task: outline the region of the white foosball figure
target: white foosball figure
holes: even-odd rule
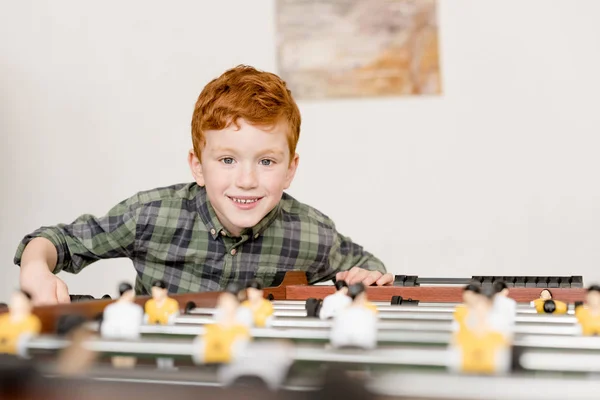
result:
[[[352,304],[346,308],[342,310],[334,317],[330,335],[330,339],[332,346],[336,348],[349,347],[357,347],[365,349],[372,349],[376,347],[377,343],[377,312],[368,301],[365,286],[361,283],[351,285],[348,289],[348,294],[352,300]]]
[[[511,337],[510,328],[503,315],[494,311],[494,291],[491,287],[482,289],[478,294],[475,290],[464,320],[460,325],[459,330],[454,333],[448,350],[448,368],[454,371],[469,373],[485,374],[506,373],[510,367],[510,355]]]
[[[499,281],[493,283],[493,287],[495,294],[494,296],[493,307],[494,312],[500,315],[510,327],[514,326],[515,321],[517,304],[516,301],[508,297],[509,290],[505,282]]]
[[[343,280],[338,280],[335,284],[336,292],[333,294],[326,297],[323,302],[322,306],[320,310],[319,317],[322,320],[333,318],[342,310],[350,306],[353,300],[348,296],[348,287],[347,283]]]
[[[294,359],[294,345],[290,342],[251,342],[241,349],[231,363],[222,365],[218,371],[218,378],[221,383],[226,386],[234,384],[237,379],[245,377],[256,377],[261,379],[272,390],[278,390],[284,382],[287,376]]]
[[[132,286],[126,282],[119,285],[119,299],[105,308],[103,314],[103,318],[100,331],[103,339],[118,339],[135,340],[140,338],[140,328],[143,322],[144,316],[144,311],[142,307],[134,303],[135,293]],[[136,357],[113,357],[112,361],[115,367],[130,368],[136,365]]]

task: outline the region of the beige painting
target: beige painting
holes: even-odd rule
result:
[[[441,84],[439,64],[437,14],[436,0],[277,0],[277,38],[279,73],[288,84],[294,96],[300,99],[313,99],[339,97],[409,95],[432,95],[441,93]]]

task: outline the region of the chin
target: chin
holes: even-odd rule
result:
[[[259,219],[254,218],[250,219],[246,218],[242,219],[234,219],[230,220],[234,225],[243,229],[251,228],[258,224],[262,219],[263,218],[257,218]]]

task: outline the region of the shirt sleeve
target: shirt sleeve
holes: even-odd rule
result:
[[[18,247],[14,259],[14,263],[20,266],[23,252],[27,244],[36,237],[44,237],[55,245],[58,257],[56,266],[53,273],[64,271],[72,273],[78,273],[86,266],[98,260],[103,259],[126,257],[131,258],[133,254],[136,236],[136,223],[140,208],[137,195],[114,206],[106,215],[99,217],[88,214],[82,215],[70,224],[62,224],[42,227],[24,237]]]
[[[361,246],[353,242],[350,238],[343,235],[338,232],[334,229],[333,241],[329,253],[328,261],[326,267],[309,277],[309,283],[314,283],[334,279],[336,274],[339,272],[348,270],[354,267],[358,267],[372,271],[378,271],[385,275],[387,271],[383,263],[376,257],[372,254],[368,252]]]

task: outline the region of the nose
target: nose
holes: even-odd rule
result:
[[[247,165],[239,168],[239,172],[236,178],[236,184],[239,188],[244,189],[252,189],[256,187],[258,183],[256,169],[254,166]]]

